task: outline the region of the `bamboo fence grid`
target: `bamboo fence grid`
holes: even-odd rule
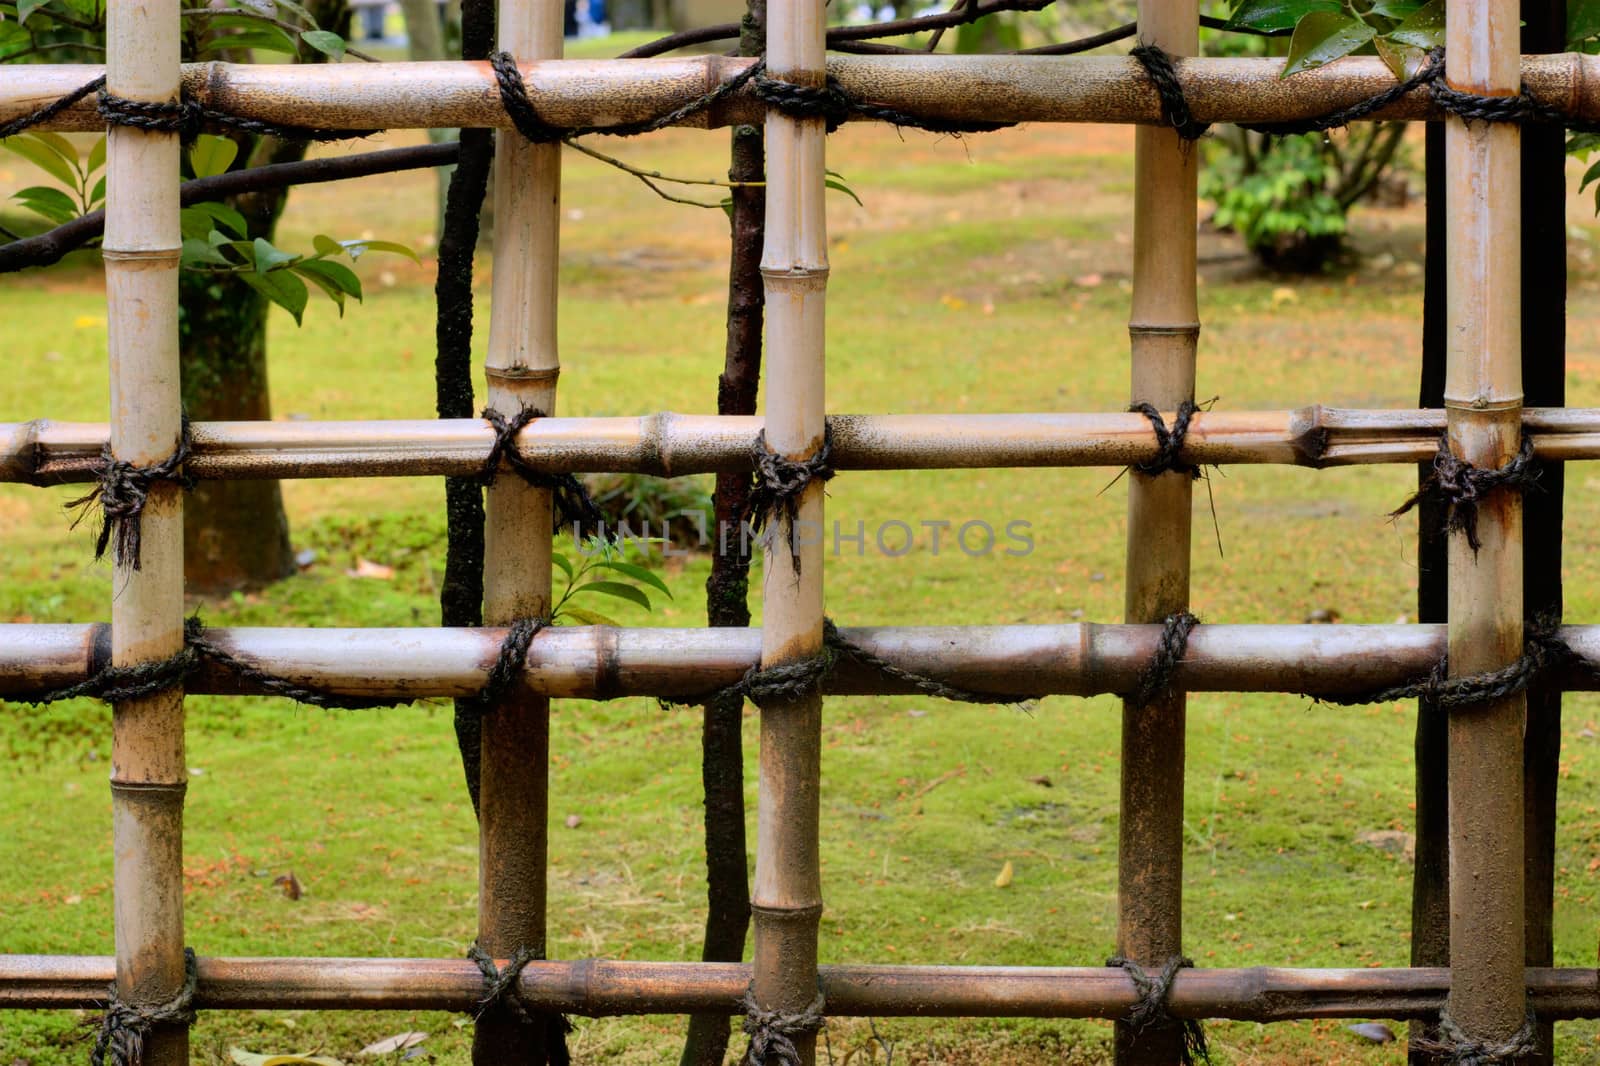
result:
[[[1284,81],[1277,60],[1197,59],[1196,0],[1140,0],[1141,44],[1165,50],[1155,57],[827,55],[820,0],[769,0],[765,63],[726,57],[564,62],[556,0],[501,0],[499,27],[542,122],[560,128],[765,121],[769,402],[764,416],[555,417],[559,144],[530,141],[491,62],[302,66],[179,65],[177,0],[109,0],[108,65],[0,68],[0,123],[17,120],[105,75],[111,108],[105,241],[112,389],[111,422],[0,424],[0,480],[49,485],[162,466],[202,479],[476,475],[497,443],[486,421],[182,424],[177,394],[178,99],[249,120],[343,130],[464,126],[498,129],[495,294],[487,370],[491,408],[540,412],[509,441],[534,472],[633,471],[661,476],[758,469],[769,497],[763,629],[527,628],[550,609],[551,490],[505,475],[489,489],[484,628],[387,630],[187,629],[182,617],[181,488],[171,476],[150,476],[118,535],[111,624],[0,626],[0,698],[99,683],[114,701],[115,958],[0,955],[0,1008],[90,1007],[113,981],[112,1061],[168,1066],[186,1061],[194,1009],[475,1009],[490,995],[521,1005],[479,1021],[476,1063],[545,1062],[558,1029],[527,1020],[654,1012],[747,1014],[753,1057],[811,1064],[823,1015],[1023,1016],[1116,1018],[1119,1062],[1182,1061],[1201,1018],[1385,1017],[1439,1021],[1447,1058],[1510,1062],[1530,1052],[1530,1021],[1600,1016],[1600,974],[1523,966],[1522,691],[1533,672],[1568,689],[1600,689],[1600,625],[1522,632],[1519,463],[1600,458],[1600,411],[1523,407],[1518,358],[1518,128],[1510,121],[1478,121],[1486,96],[1590,124],[1600,116],[1600,56],[1517,56],[1517,6],[1509,0],[1449,0],[1449,74],[1401,94],[1379,60],[1350,58]],[[824,147],[831,124],[867,116],[927,125],[1041,121],[1137,122],[1131,412],[957,416],[826,415]],[[1119,967],[818,966],[820,726],[823,693],[1124,694]],[[355,701],[478,696],[500,686],[484,722],[478,960],[193,958],[185,953],[182,895],[183,692],[309,694]],[[1195,161],[1177,105],[1197,122],[1301,122],[1380,97],[1371,117],[1448,122],[1451,356],[1445,410],[1196,412]],[[1452,969],[1193,969],[1180,957],[1184,692],[1293,690],[1335,703],[1473,690],[1451,725]],[[691,701],[739,684],[762,696],[753,964],[544,960],[549,698],[648,695]],[[821,527],[825,470],[1131,465],[1126,625],[833,629],[823,616],[823,542],[797,534]],[[1426,463],[1440,450],[1474,526],[1452,530],[1449,626],[1197,626],[1187,615],[1191,478],[1200,463]],[[101,129],[107,105],[89,93],[43,119],[41,129]],[[1153,74],[1175,56],[1165,90]]]

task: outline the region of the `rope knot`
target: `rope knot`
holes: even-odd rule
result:
[[[519,988],[521,972],[530,963],[539,957],[527,947],[517,948],[504,968],[499,968],[493,958],[475,941],[467,952],[467,957],[477,965],[484,979],[484,992],[473,1015],[475,1021],[502,1016],[524,1026],[535,1027],[543,1026],[546,1031],[546,1062],[551,1066],[570,1066],[570,1054],[566,1045],[566,1036],[573,1030],[570,1022],[563,1014],[534,1014],[521,999]]]
[[[1180,611],[1165,617],[1163,624],[1163,631],[1151,660],[1141,672],[1134,690],[1124,697],[1129,705],[1136,708],[1143,708],[1155,700],[1171,693],[1176,670],[1185,655],[1190,634],[1199,623],[1198,617],[1187,611]]]
[[[114,984],[110,987],[107,1004],[90,1057],[91,1066],[138,1066],[142,1063],[145,1040],[154,1026],[167,1024],[188,1026],[193,1024],[196,1016],[193,1004],[197,983],[197,960],[193,950],[186,947],[184,951],[185,961],[185,980],[178,993],[166,1003],[152,1006],[136,1006],[120,1001]]]
[[[1160,100],[1163,124],[1174,129],[1184,141],[1193,142],[1203,137],[1209,128],[1209,123],[1196,122],[1193,118],[1172,56],[1154,44],[1142,43],[1131,50],[1131,56],[1139,62]]]
[[[1135,1041],[1150,1027],[1181,1025],[1183,1040],[1179,1061],[1185,1066],[1191,1066],[1198,1062],[1209,1062],[1209,1050],[1202,1023],[1197,1019],[1177,1019],[1169,1011],[1167,1001],[1179,969],[1194,967],[1193,960],[1180,955],[1173,955],[1153,978],[1138,962],[1119,956],[1108,958],[1106,965],[1123,969],[1134,985],[1139,998],[1123,1022],[1132,1029]]]
[[[534,420],[546,416],[541,410],[524,406],[510,419],[492,408],[483,409],[480,416],[490,423],[495,432],[495,439],[476,480],[485,487],[492,485],[496,479],[502,460],[528,485],[550,491],[560,527],[572,527],[575,539],[591,531],[598,532],[604,524],[604,519],[593,499],[581,481],[571,473],[556,474],[539,470],[520,452],[515,443],[519,433]]]
[[[750,1039],[740,1066],[803,1066],[803,1061],[794,1043],[794,1037],[817,1033],[824,1025],[825,996],[820,989],[810,1004],[802,1010],[790,1012],[762,1009],[755,1000],[753,989],[747,989],[743,1001],[746,1016],[743,1023],[743,1030]]]
[[[1451,1066],[1497,1066],[1517,1062],[1538,1052],[1537,1022],[1530,1006],[1522,1026],[1505,1041],[1478,1040],[1469,1036],[1446,1010],[1440,1013],[1436,1038],[1413,1038],[1412,1047],[1430,1055],[1438,1056]]]
[[[175,449],[167,458],[148,466],[141,466],[116,458],[108,442],[96,467],[97,484],[89,493],[68,503],[66,507],[80,511],[72,524],[73,529],[97,506],[102,514],[102,525],[96,541],[95,559],[103,558],[115,532],[114,555],[115,562],[139,570],[141,565],[142,515],[151,488],[158,482],[172,482],[191,489],[194,481],[182,471],[192,447],[189,424],[185,417]]]
[[[755,481],[746,506],[746,518],[753,530],[759,532],[769,524],[774,514],[781,513],[789,522],[788,534],[791,557],[796,574],[801,570],[798,530],[798,513],[800,501],[806,489],[813,480],[825,482],[836,476],[831,464],[831,428],[826,428],[821,445],[812,455],[802,460],[793,460],[768,448],[764,429],[759,433],[752,447],[755,469]]]
[[[1148,476],[1155,476],[1171,471],[1187,474],[1196,479],[1201,476],[1199,466],[1181,462],[1179,458],[1193,417],[1200,409],[1192,400],[1186,400],[1178,407],[1172,427],[1168,428],[1159,410],[1149,403],[1141,401],[1130,405],[1129,412],[1143,414],[1151,424],[1157,443],[1157,455],[1151,460],[1134,464],[1136,470]]]
[[[768,105],[793,118],[824,118],[828,132],[833,132],[855,112],[855,102],[830,75],[823,86],[805,86],[767,76],[763,60],[761,73],[756,75],[751,83],[754,95]]]
[[[1480,549],[1477,520],[1479,503],[1491,492],[1502,487],[1524,491],[1537,486],[1541,473],[1534,455],[1532,440],[1524,436],[1517,454],[1498,469],[1482,469],[1451,453],[1447,437],[1441,437],[1431,473],[1418,490],[1398,508],[1390,513],[1390,517],[1398,517],[1408,512],[1425,500],[1434,499],[1445,504],[1444,533],[1463,531],[1474,554]]]

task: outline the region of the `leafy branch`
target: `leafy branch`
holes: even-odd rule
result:
[[[589,537],[579,547],[579,560],[576,565],[564,554],[552,553],[552,564],[564,575],[565,585],[551,612],[552,625],[569,619],[579,624],[617,627],[621,624],[602,613],[577,605],[574,601],[580,597],[617,599],[637,605],[648,611],[653,609],[648,589],[652,589],[671,599],[670,589],[657,575],[645,567],[625,561],[626,546],[600,537]]]

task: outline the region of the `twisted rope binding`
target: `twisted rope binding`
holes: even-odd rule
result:
[[[103,75],[77,89],[33,111],[0,125],[0,139],[7,138],[48,120],[104,87],[106,80]]]
[[[837,657],[843,657],[874,670],[882,676],[895,679],[912,685],[928,696],[958,702],[989,705],[1013,705],[1031,709],[1035,702],[1032,697],[1013,694],[986,692],[962,688],[897,666],[843,637],[831,619],[824,618],[824,645],[835,652]]]
[[[1540,476],[1531,439],[1525,436],[1516,456],[1497,469],[1481,469],[1451,453],[1447,437],[1442,436],[1433,463],[1432,473],[1419,489],[1398,508],[1390,513],[1390,517],[1398,517],[1410,511],[1425,499],[1436,498],[1445,504],[1444,532],[1464,531],[1474,554],[1481,548],[1477,530],[1478,505],[1487,494],[1499,488],[1512,488],[1523,491],[1536,486]]]
[[[490,423],[495,432],[495,439],[477,479],[485,488],[495,482],[502,458],[526,484],[551,491],[560,527],[572,526],[575,539],[589,531],[597,531],[603,526],[603,516],[581,480],[571,473],[553,474],[536,469],[518,449],[515,442],[517,435],[535,419],[545,417],[541,410],[524,406],[509,419],[492,408],[483,409],[480,416]]]
[[[1129,52],[1142,66],[1147,77],[1160,98],[1163,124],[1172,127],[1183,140],[1191,143],[1203,137],[1209,128],[1209,123],[1195,122],[1190,111],[1173,57],[1154,44],[1141,43]]]
[[[184,142],[190,142],[205,129],[222,129],[275,137],[285,140],[303,142],[325,142],[366,137],[379,131],[373,130],[342,130],[282,124],[235,115],[203,105],[184,92],[178,102],[162,102],[138,101],[114,95],[104,88],[104,78],[98,85],[98,109],[102,118],[109,124],[160,132],[178,133]]]
[[[115,529],[114,558],[118,565],[130,564],[135,571],[141,568],[142,514],[151,488],[158,482],[172,482],[191,489],[193,482],[182,470],[192,445],[188,420],[183,418],[178,444],[167,458],[148,466],[139,466],[116,458],[108,441],[96,467],[97,485],[87,494],[71,501],[65,506],[80,511],[70,527],[75,528],[97,505],[102,515],[102,526],[96,541],[95,560],[103,558]]]
[[[185,947],[185,982],[175,996],[166,1003],[154,1006],[136,1006],[124,1003],[119,998],[114,984],[109,988],[107,1005],[90,1056],[91,1066],[138,1066],[142,1063],[145,1039],[154,1026],[169,1024],[188,1026],[193,1024],[196,1016],[193,1004],[197,982],[197,964],[194,950]]]
[[[1141,401],[1130,405],[1129,412],[1143,414],[1150,423],[1155,434],[1158,450],[1156,458],[1133,465],[1135,469],[1148,476],[1156,476],[1171,471],[1188,474],[1197,480],[1201,475],[1199,466],[1180,462],[1179,458],[1193,417],[1200,409],[1192,400],[1186,400],[1178,407],[1173,425],[1169,430],[1159,411],[1150,403]]]
[[[1377,112],[1394,104],[1420,87],[1433,86],[1435,97],[1439,98],[1438,89],[1444,78],[1444,52],[1441,47],[1430,52],[1425,63],[1412,76],[1365,100],[1314,118],[1279,123],[1241,124],[1243,128],[1263,133],[1278,135],[1324,132],[1366,119]],[[1441,106],[1446,106],[1441,98]]]
[[[509,628],[483,686],[470,700],[480,714],[493,710],[522,675],[533,638],[551,623],[545,618],[526,618],[514,621]]]
[[[529,1011],[518,991],[519,980],[523,969],[539,957],[527,947],[517,949],[504,968],[498,968],[493,958],[475,942],[468,948],[467,957],[477,965],[484,979],[484,994],[473,1014],[475,1022],[500,1014],[524,1026],[546,1028],[546,1061],[549,1066],[570,1066],[570,1057],[565,1038],[572,1030],[571,1022],[561,1013],[536,1014]]]
[[[781,513],[789,522],[789,545],[793,567],[798,575],[801,567],[797,524],[799,503],[808,485],[814,480],[825,482],[836,476],[831,464],[831,427],[825,427],[822,443],[815,453],[803,460],[792,460],[768,448],[764,429],[760,431],[752,446],[756,480],[747,499],[745,517],[752,531],[760,532],[768,525],[775,513]]]
[[[1530,1006],[1523,1024],[1508,1040],[1497,1042],[1470,1038],[1446,1010],[1440,1013],[1438,1027],[1438,1038],[1413,1037],[1412,1048],[1430,1055],[1438,1056],[1451,1066],[1497,1066],[1517,1062],[1538,1052],[1537,1022]]]
[[[818,1032],[824,1025],[825,997],[821,990],[804,1010],[793,1012],[762,1009],[755,1000],[753,988],[748,988],[743,999],[745,1014],[743,1029],[750,1039],[740,1066],[803,1066],[803,1061],[794,1043],[794,1037]]]
[[[1186,651],[1190,634],[1199,623],[1199,619],[1187,610],[1168,615],[1163,624],[1163,631],[1151,660],[1140,674],[1135,689],[1124,697],[1131,707],[1143,708],[1159,697],[1170,694],[1172,681]]]
[[[918,115],[856,98],[850,95],[834,77],[828,76],[823,86],[804,86],[767,76],[765,59],[750,69],[755,75],[751,91],[760,100],[792,118],[824,118],[828,133],[833,132],[853,114],[903,127],[915,128],[934,133],[958,136],[963,134],[993,132],[1016,124],[1008,122],[965,121]]]
[[[1123,1021],[1132,1029],[1135,1041],[1150,1026],[1181,1026],[1183,1039],[1179,1061],[1185,1066],[1193,1066],[1198,1062],[1209,1062],[1209,1050],[1202,1023],[1197,1019],[1177,1019],[1168,1011],[1167,1000],[1179,969],[1194,967],[1193,960],[1180,955],[1173,955],[1154,978],[1140,964],[1120,956],[1113,956],[1107,960],[1107,967],[1120,967],[1127,973],[1139,996],[1138,1001]]]

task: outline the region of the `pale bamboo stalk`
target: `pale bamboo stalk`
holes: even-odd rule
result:
[[[145,467],[168,458],[180,438],[177,286],[180,250],[177,134],[113,127],[107,145],[108,198],[103,252],[108,302],[112,454],[119,460]],[[114,854],[114,916],[117,996],[133,1006],[155,1006],[172,1000],[185,984],[182,857],[183,804],[187,778],[182,689],[172,689],[114,706],[111,769]],[[121,667],[166,658],[183,646],[183,541],[181,489],[173,482],[152,484],[142,515],[142,547],[138,558],[115,562],[112,606],[112,661]],[[111,0],[107,7],[108,91],[132,100],[166,103],[177,99],[179,72],[178,0]],[[188,1062],[188,1028],[163,1024],[152,1029],[145,1043],[144,1066],[179,1066]]]
[[[849,964],[818,967],[832,1016],[844,1017],[1114,1017],[1125,1015],[1135,1002],[1131,986],[1120,970],[1097,967],[900,966]],[[204,958],[199,959],[197,1001],[202,1008],[222,1010],[410,1010],[471,1011],[482,992],[478,970],[462,960],[351,958]],[[1272,1022],[1308,1018],[1416,1018],[1436,1014],[1451,986],[1451,972],[1443,968],[1381,969],[1202,968],[1179,973],[1166,1004],[1176,1016]],[[522,975],[519,993],[535,1009],[601,1016],[736,1010],[753,969],[747,964],[580,960],[531,963]],[[86,1008],[97,1003],[112,972],[112,959],[88,956],[0,955],[0,1009]],[[1529,1000],[1541,1018],[1560,1020],[1600,1016],[1600,993],[1591,968],[1529,968],[1526,978]]]
[[[525,407],[553,414],[559,370],[557,315],[561,145],[531,143],[509,130],[497,135],[493,177],[495,232],[492,313],[486,361],[488,406],[510,419]],[[481,730],[479,946],[497,959],[524,950],[545,956],[548,843],[549,700],[523,688],[485,711]],[[552,496],[506,469],[487,490],[484,564],[485,622],[492,625],[551,615]],[[560,0],[500,0],[497,22],[499,48],[529,59],[560,58],[564,11]],[[547,1031],[501,1013],[486,1015],[476,1026],[473,1050],[474,1066],[541,1066],[548,1060]]]
[[[764,429],[768,449],[794,460],[807,459],[822,447],[825,430],[825,300],[828,271],[825,204],[825,126],[822,119],[796,119],[774,110],[766,115],[767,185],[762,271],[766,304],[768,365]],[[756,863],[751,897],[754,934],[752,998],[764,1010],[803,1012],[815,999],[819,925],[822,908],[819,843],[821,752],[821,697],[816,694],[765,702],[761,709]],[[795,523],[776,513],[770,516],[764,554],[762,666],[768,668],[819,654],[823,642],[823,483],[814,481],[803,491]],[[825,6],[822,0],[768,0],[767,61],[771,78],[819,88],[825,83]],[[803,1066],[815,1063],[815,1034],[798,1034],[794,1042]]]
[[[834,466],[841,470],[858,470],[1123,466],[1154,458],[1157,448],[1148,422],[1141,414],[1042,413],[957,415],[832,415]],[[480,471],[494,435],[480,420],[193,423],[194,450],[186,471],[202,479],[306,478],[471,475]],[[1426,462],[1434,456],[1445,421],[1442,410],[1363,411],[1314,407],[1288,411],[1217,411],[1195,415],[1182,457],[1192,463],[1224,465],[1279,464],[1319,467]],[[637,417],[540,419],[519,434],[517,447],[535,468],[550,472],[628,472],[670,477],[751,469],[750,446],[761,426],[759,417],[660,414]],[[107,437],[107,424],[40,421],[0,424],[0,481],[45,485],[89,480]],[[1600,409],[1525,409],[1522,422],[1539,458],[1551,461],[1600,459]]]
[[[1161,123],[1159,102],[1139,64],[1122,56],[889,55],[833,56],[826,65],[847,92],[881,105],[959,121]],[[271,65],[192,64],[185,68],[185,85],[196,98],[214,107],[267,121],[348,129],[483,126],[510,128],[487,63],[394,63],[375,64]],[[688,103],[748,67],[750,59],[706,56],[670,59],[582,60],[522,64],[524,79],[546,120],[560,126],[605,125],[646,120]],[[1284,80],[1277,58],[1206,58],[1184,64],[1182,82],[1194,117],[1201,122],[1272,123],[1315,117],[1368,98],[1393,86],[1393,73],[1376,57],[1350,57]],[[1587,119],[1600,118],[1600,56],[1565,54],[1527,57],[1523,62],[1524,82],[1536,97]],[[0,122],[27,113],[83,85],[102,71],[92,65],[0,67]],[[685,126],[714,127],[761,120],[762,105],[746,90],[683,122]],[[1423,89],[1373,116],[1385,120],[1436,120],[1445,117]],[[97,129],[93,98],[40,127],[64,131]]]
[[[968,689],[1028,696],[1084,696],[1129,691],[1155,652],[1160,626],[1086,623],[1056,626],[846,627],[844,638],[902,668]],[[1295,692],[1335,698],[1369,692],[1424,677],[1445,653],[1444,625],[1238,625],[1206,623],[1194,631],[1177,678],[1186,690],[1215,692]],[[207,636],[238,657],[290,682],[351,697],[456,698],[479,691],[504,635],[504,629],[370,628],[243,628],[208,629]],[[541,633],[530,651],[524,680],[530,692],[556,698],[601,699],[646,695],[687,700],[738,681],[761,656],[760,630],[561,627]],[[0,698],[79,682],[108,661],[109,641],[106,625],[0,625]],[[1600,690],[1600,626],[1567,626],[1558,631],[1583,663],[1554,680],[1571,691]],[[917,694],[916,686],[881,676],[844,658],[824,684],[833,694]],[[189,691],[205,694],[260,693],[260,687],[209,665],[192,678]],[[1284,704],[1291,713],[1303,713],[1304,704]]]
[[[1520,130],[1513,125],[1447,123],[1449,239],[1448,345],[1445,399],[1450,446],[1455,454],[1481,468],[1502,466],[1519,449],[1522,394],[1520,340]],[[1450,946],[1453,980],[1449,1011],[1469,1038],[1504,1042],[1524,1023],[1523,736],[1526,696],[1520,695],[1451,716],[1449,727]],[[1463,532],[1452,533],[1449,546],[1449,663],[1452,676],[1504,667],[1522,653],[1523,596],[1521,498],[1513,491],[1492,493],[1479,508],[1480,551],[1471,549]],[[1477,94],[1514,95],[1518,90],[1519,6],[1516,0],[1448,0],[1446,25],[1450,84]]]
[[[1140,127],[1135,134],[1134,257],[1131,317],[1131,400],[1169,411],[1194,399],[1199,326],[1196,290],[1196,192],[1199,152],[1170,128]],[[1156,970],[1182,951],[1183,814],[1186,698],[1181,689],[1140,706],[1126,701],[1122,712],[1117,954]],[[1154,623],[1187,608],[1189,597],[1192,478],[1180,470],[1149,476],[1134,468],[1129,473],[1125,618],[1130,623]],[[1194,56],[1198,50],[1197,0],[1139,0],[1140,42],[1155,45],[1176,56]],[[1164,1066],[1180,1059],[1185,1035],[1177,1025],[1135,1027],[1119,1021],[1114,1038],[1116,1062],[1125,1066]]]

